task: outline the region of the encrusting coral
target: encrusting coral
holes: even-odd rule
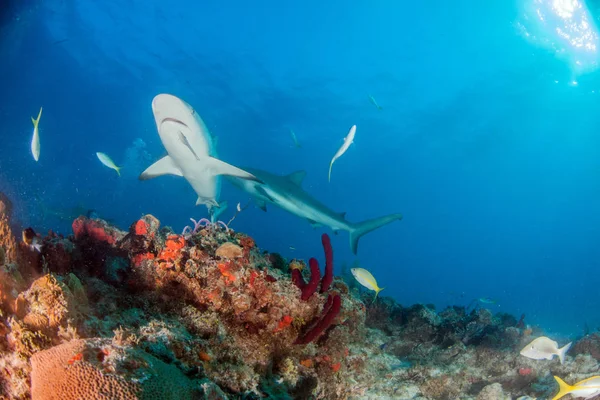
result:
[[[134,222],[126,233],[98,219],[76,218],[70,238],[51,233],[43,238],[42,253],[35,259],[19,246],[9,229],[0,238],[17,250],[6,255],[0,285],[0,398],[45,400],[79,398],[160,399],[257,399],[261,398],[326,399],[393,398],[420,399],[483,399],[552,395],[556,388],[552,373],[575,381],[598,373],[596,338],[593,334],[576,344],[563,366],[555,361],[535,361],[519,356],[519,350],[536,333],[524,322],[506,314],[494,314],[483,308],[451,307],[438,313],[433,306],[417,305],[406,308],[383,296],[374,303],[333,276],[333,250],[327,234],[321,237],[326,260],[323,277],[316,259],[311,259],[307,269],[301,260],[285,261],[281,256],[260,251],[252,238],[220,224],[197,223],[181,235],[161,226],[157,219],[148,215]]]

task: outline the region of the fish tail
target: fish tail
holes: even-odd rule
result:
[[[555,379],[559,385],[559,392],[551,399],[553,400],[557,400],[561,398],[574,390],[574,386],[569,385],[560,378],[556,376],[554,376]]]
[[[334,161],[335,160],[332,160],[329,167],[328,179],[329,183],[331,179],[331,174],[332,168]]]
[[[120,169],[121,171],[122,167],[115,167],[115,169],[119,177],[121,177]]]
[[[565,355],[570,348],[572,344],[572,342],[571,342],[566,345],[558,350],[558,356],[561,364],[564,364]]]
[[[31,119],[33,124],[36,129],[38,125],[41,117],[43,108],[41,106],[40,109],[39,113],[36,120],[32,116]]]
[[[394,221],[402,219],[402,214],[393,214],[353,224],[350,231],[350,245],[353,253],[357,255],[358,242],[361,237],[366,234],[370,232],[386,225]]]

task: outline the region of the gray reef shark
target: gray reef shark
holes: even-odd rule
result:
[[[168,154],[150,166],[138,177],[142,181],[164,175],[173,175],[185,178],[192,187],[198,196],[196,205],[205,204],[212,216],[217,212],[214,208],[219,206],[217,199],[220,188],[219,175],[233,176],[242,180],[259,181],[255,176],[243,170],[217,159],[212,138],[206,126],[200,117],[192,107],[184,101],[170,94],[159,94],[152,100],[152,108],[159,136]]]
[[[301,185],[306,173],[305,171],[298,171],[286,176],[281,176],[253,168],[244,168],[263,182],[237,179],[233,177],[227,177],[233,184],[250,194],[260,208],[266,211],[266,204],[271,203],[295,215],[308,220],[313,227],[320,226],[328,226],[336,232],[340,230],[348,231],[350,235],[350,244],[353,254],[357,253],[359,239],[364,235],[391,222],[402,219],[402,214],[393,214],[357,223],[348,222],[345,218],[345,213],[336,213],[314,198],[302,189]]]

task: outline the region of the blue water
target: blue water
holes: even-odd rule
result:
[[[192,104],[218,139],[218,155],[227,162],[282,174],[306,169],[305,189],[336,211],[346,211],[349,220],[358,221],[400,211],[405,218],[362,238],[357,258],[361,266],[370,270],[386,289],[381,294],[405,303],[468,304],[476,297],[496,298],[494,310],[526,315],[526,321],[562,335],[580,335],[586,322],[592,329],[600,325],[600,114],[595,18],[584,7],[566,19],[552,12],[550,1],[361,2],[125,1],[63,1],[25,2],[4,0],[0,16],[0,186],[17,204],[17,219],[43,232],[51,229],[70,234],[70,224],[40,212],[39,201],[52,208],[88,207],[125,229],[144,213],[150,213],[179,232],[192,218],[206,217],[206,207],[194,207],[196,196],[184,179],[168,176],[140,183],[136,176],[164,153],[151,112],[151,99],[160,92],[172,93]],[[323,257],[319,229],[313,230],[308,223],[271,206],[267,214],[252,206],[238,216],[231,227],[252,235],[261,247],[291,257]],[[352,124],[357,124],[356,144],[334,165],[331,184],[327,180],[328,163]],[[349,248],[347,232],[332,236],[337,270],[356,261]],[[568,24],[588,12],[588,47],[573,39],[580,31],[559,35],[556,26]],[[31,116],[36,116],[40,106],[45,107],[40,125],[41,155],[37,164],[30,155]],[[225,182],[221,196],[231,206],[221,219],[229,220],[236,204],[248,202],[248,196]],[[122,178],[100,164],[94,153],[102,151],[124,166]],[[296,149],[289,131],[294,131],[303,147]],[[371,94],[384,109],[379,111],[368,99]]]

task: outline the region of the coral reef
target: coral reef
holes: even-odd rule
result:
[[[534,361],[519,355],[519,350],[537,331],[508,314],[494,314],[483,308],[450,307],[438,313],[432,305],[401,306],[385,296],[374,302],[333,276],[333,251],[328,235],[321,236],[326,262],[323,276],[316,259],[291,261],[259,249],[253,239],[222,225],[197,220],[181,234],[160,226],[159,220],[147,214],[123,231],[99,219],[80,217],[73,221],[73,235],[66,237],[50,232],[43,239],[42,254],[34,254],[18,244],[0,212],[0,243],[2,250],[0,290],[0,398],[33,400],[84,398],[139,399],[258,399],[262,398],[319,399],[399,398],[406,399],[508,399],[520,396],[543,397],[556,393],[553,373],[574,382],[598,373],[599,334],[591,334],[576,342],[563,365],[554,360]]]

